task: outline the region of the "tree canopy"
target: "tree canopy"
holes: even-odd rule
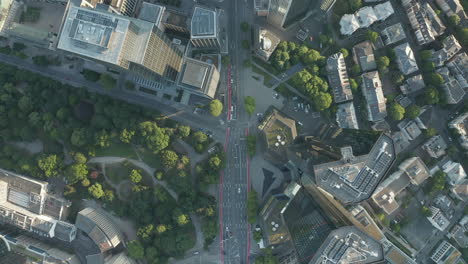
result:
[[[398,103],[395,102],[390,105],[388,113],[392,119],[398,121],[403,119],[405,114],[405,108],[404,108]]]
[[[99,199],[105,195],[103,188],[102,190],[102,185],[98,183],[94,183],[96,184],[91,185],[88,189],[89,194],[93,197],[97,199]]]
[[[375,43],[377,40],[379,36],[379,33],[376,32],[371,30],[368,30],[366,34],[367,39],[372,42]]]
[[[406,109],[405,113],[405,117],[408,118],[413,119],[420,115],[421,108],[417,105],[413,104]]]
[[[215,99],[210,102],[209,107],[210,114],[215,117],[219,116],[222,112],[223,108],[223,104],[219,100]]]
[[[251,96],[246,96],[244,99],[244,104],[246,112],[250,115],[252,115],[255,111],[255,98],[254,98]]]
[[[162,152],[161,150],[160,156],[162,164],[165,168],[173,168],[176,166],[179,159],[177,153],[171,150],[163,150]]]

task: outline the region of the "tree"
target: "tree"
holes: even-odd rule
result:
[[[154,189],[153,194],[156,200],[163,203],[164,202],[166,202],[169,198],[167,191],[165,190],[163,186],[159,185],[156,185]]]
[[[432,216],[432,212],[428,207],[424,206],[421,209],[421,214],[426,217],[430,217]]]
[[[173,218],[178,225],[181,226],[188,224],[190,220],[188,216],[180,211],[180,209],[175,209],[174,211]]]
[[[99,82],[106,90],[110,90],[114,88],[116,84],[116,81],[111,75],[107,74],[102,74],[100,77]]]
[[[28,114],[32,111],[33,108],[33,104],[31,98],[28,96],[22,96],[18,101],[18,107],[23,113]]]
[[[377,40],[379,36],[380,35],[376,32],[371,30],[368,30],[366,34],[366,38],[373,43],[375,43]]]
[[[135,184],[139,183],[142,179],[142,176],[139,170],[133,169],[132,169],[129,176],[131,181]]]
[[[226,55],[223,55],[221,61],[222,65],[227,66],[229,63],[230,65],[230,56]]]
[[[146,239],[150,238],[152,234],[154,231],[154,226],[151,224],[138,228],[137,232],[137,236],[145,240]]]
[[[421,108],[417,105],[415,105],[413,104],[406,109],[405,113],[405,117],[411,119],[413,119],[420,115]]]
[[[177,128],[177,130],[176,134],[181,138],[185,138],[189,136],[190,134],[191,128],[189,126],[179,125]]]
[[[179,158],[177,154],[177,153],[171,150],[163,150],[162,152],[161,150],[160,156],[162,165],[167,169],[170,168],[174,168],[177,164]]]
[[[167,227],[166,225],[161,224],[159,225],[158,225],[156,229],[157,233],[161,234],[162,233],[166,232],[168,228]]]
[[[458,26],[461,20],[459,16],[457,14],[453,14],[455,15],[450,16],[448,20],[449,20],[449,24],[453,27],[454,27]]]
[[[87,131],[83,128],[78,128],[80,129],[74,129],[71,136],[70,141],[72,145],[79,147],[81,147],[87,144],[88,139],[88,135]]]
[[[90,183],[89,179],[86,178],[81,181],[81,185],[84,187],[88,187],[90,184]]]
[[[245,32],[247,32],[248,31],[250,26],[249,25],[247,22],[243,21],[240,26],[242,31]]]
[[[208,163],[209,163],[210,168],[214,171],[218,171],[221,167],[222,163],[221,159],[217,156],[214,156],[210,158]]]
[[[430,61],[432,58],[432,51],[430,50],[423,50],[419,52],[420,59],[423,61]]]
[[[351,88],[353,92],[357,92],[358,86],[359,88],[358,84],[355,79],[351,78],[349,79]]]
[[[428,86],[425,90],[424,98],[426,103],[429,104],[437,104],[440,100],[439,96],[439,92],[436,88],[432,86]]]
[[[273,256],[272,251],[271,249],[264,249],[263,252],[265,254],[256,257],[255,260],[254,264],[278,264],[279,262],[277,258],[278,257]]]
[[[462,46],[467,46],[468,44],[468,27],[458,27],[457,32],[457,36],[459,41],[461,42]]]
[[[358,9],[362,7],[362,0],[349,0],[349,3],[348,3],[352,13],[353,12],[354,12],[358,10]]]
[[[246,112],[250,115],[252,115],[255,111],[255,98],[254,98],[251,96],[246,96],[244,99],[244,104]]]
[[[92,185],[88,188],[88,190],[89,194],[96,199],[99,199],[104,196],[105,193],[104,192],[101,185],[102,184],[96,183]]]
[[[97,82],[100,78],[100,74],[97,72],[91,70],[85,69],[81,72],[86,80],[94,82]]]
[[[66,176],[71,184],[78,183],[76,182],[82,181],[86,178],[88,174],[88,170],[86,164],[75,163],[77,164],[73,164],[68,167],[65,172],[66,174]]]
[[[107,201],[112,202],[115,197],[114,191],[110,190],[105,190],[104,199]]]
[[[222,112],[223,108],[223,104],[219,100],[215,99],[210,102],[209,107],[210,114],[215,117],[218,117]]]
[[[258,200],[256,191],[252,189],[248,194],[247,203],[247,213],[248,221],[250,224],[254,224],[256,222],[257,218],[258,207],[257,198]]]
[[[323,59],[324,58],[317,50],[311,49],[307,51],[307,53],[303,59],[303,61],[306,65],[310,65],[313,64],[318,61]]]
[[[427,138],[433,137],[433,136],[437,135],[437,130],[434,128],[429,128],[425,130],[424,133]]]
[[[131,81],[127,80],[128,81],[125,81],[124,85],[127,90],[135,90],[135,83]]]
[[[391,104],[388,111],[391,118],[396,121],[402,120],[405,114],[405,109],[398,103],[395,102]]]
[[[139,132],[148,148],[154,152],[152,153],[157,153],[162,150],[166,148],[169,144],[170,138],[166,133],[165,129],[161,128],[154,122],[146,121],[139,124]]]
[[[126,143],[130,143],[132,139],[135,134],[135,131],[129,130],[126,129],[128,128],[124,128],[121,132],[119,137],[121,142]]]
[[[101,130],[95,134],[95,144],[100,147],[103,148],[109,147],[110,145],[110,137],[108,133],[104,130]]]
[[[441,191],[445,189],[446,178],[447,174],[440,170],[435,173],[434,174],[430,180],[431,187],[430,189],[430,193],[435,193]]]
[[[319,111],[323,111],[329,108],[330,107],[332,102],[332,98],[330,94],[329,93],[319,92],[314,98],[313,96],[313,100],[315,108]]]
[[[207,133],[206,135],[205,133],[201,131],[196,131],[198,132],[193,133],[193,137],[196,142],[199,143],[205,143],[208,139]]]
[[[85,164],[87,161],[87,159],[85,155],[79,152],[73,152],[75,153],[71,153],[71,157],[72,156],[74,161],[79,164]]]
[[[402,84],[404,80],[404,76],[398,71],[394,71],[391,76],[392,82],[396,85],[400,85]]]
[[[379,71],[386,71],[390,63],[390,59],[386,56],[382,56],[377,59],[377,65],[379,69]]]
[[[60,162],[56,154],[53,155],[46,156],[44,157],[39,159],[38,162],[38,166],[44,173],[46,177],[54,177],[58,175],[58,171],[60,167]]]
[[[350,73],[354,76],[360,75],[359,74],[361,71],[361,67],[357,64],[353,65],[350,69]]]
[[[444,83],[444,79],[443,78],[439,73],[433,73],[435,72],[431,73],[430,73],[428,77],[429,81],[429,84],[433,85],[437,87],[439,87]]]
[[[127,247],[128,256],[134,259],[143,259],[144,257],[144,248],[140,242],[136,240],[135,240],[128,242]]]
[[[341,48],[340,51],[345,59],[346,58],[349,56],[349,51],[345,48]]]
[[[256,136],[254,135],[248,135],[247,138],[247,150],[250,157],[253,157],[255,155],[256,151]]]
[[[250,42],[247,40],[242,40],[241,43],[241,47],[245,49],[249,49],[250,47]]]
[[[33,63],[40,66],[47,66],[51,63],[50,62],[47,56],[34,56],[33,58],[32,56]]]

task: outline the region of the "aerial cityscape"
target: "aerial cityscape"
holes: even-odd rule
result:
[[[30,0],[1,0],[0,5],[0,264],[434,264],[468,264],[468,0]]]

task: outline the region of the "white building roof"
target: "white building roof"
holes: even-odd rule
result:
[[[192,18],[191,23],[191,38],[203,38],[216,37],[218,32],[218,28],[217,13],[216,11],[211,9],[198,6],[197,5],[194,9]]]
[[[446,173],[448,178],[449,184],[454,185],[456,185],[461,184],[466,177],[467,175],[464,169],[461,164],[456,162],[451,161],[447,161],[442,167],[442,170]]]
[[[386,19],[391,16],[394,12],[394,10],[392,6],[390,1],[387,1],[387,2],[374,6],[374,11],[376,15],[378,20],[382,21]]]
[[[378,20],[378,18],[373,8],[368,6],[367,6],[360,9],[356,12],[356,16],[358,21],[361,28],[366,28]]]
[[[407,42],[397,46],[394,50],[395,50],[396,58],[399,68],[404,75],[407,75],[419,70],[415,59],[414,54],[409,44]]]
[[[360,28],[360,25],[355,15],[353,14],[346,14],[341,18],[340,23],[341,28],[340,31],[342,35],[350,35]]]

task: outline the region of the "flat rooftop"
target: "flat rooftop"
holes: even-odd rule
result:
[[[186,59],[185,69],[182,80],[182,83],[192,86],[198,89],[202,89],[209,76],[211,66],[206,63],[203,62],[190,59]]]
[[[359,264],[375,263],[378,261],[383,260],[383,250],[381,244],[373,239],[357,228],[353,226],[345,226],[331,232],[313,258],[310,263],[320,263],[324,264],[343,263],[361,263]]]
[[[165,9],[165,7],[158,5],[152,4],[147,2],[143,2],[140,10],[140,14],[138,15],[138,19],[142,19],[143,20],[154,23],[158,27],[160,23]]]
[[[322,164],[314,166],[314,172],[317,184],[326,191],[338,199],[345,203],[356,203],[369,198],[374,191],[378,184],[388,171],[396,158],[393,141],[388,135],[381,135],[370,151],[369,154],[355,157],[353,156],[336,161]]]
[[[196,38],[215,37],[217,36],[218,21],[217,20],[217,11],[197,6],[194,9],[192,18],[191,23],[191,36]]]
[[[58,44],[58,48],[60,49],[93,59],[117,65],[121,65],[121,60],[125,57],[137,62],[141,61],[153,27],[153,23],[108,12],[97,9],[90,9],[71,5],[66,16]],[[130,31],[135,35],[135,40],[130,49],[124,50],[125,40]],[[131,53],[131,56],[124,54]]]

